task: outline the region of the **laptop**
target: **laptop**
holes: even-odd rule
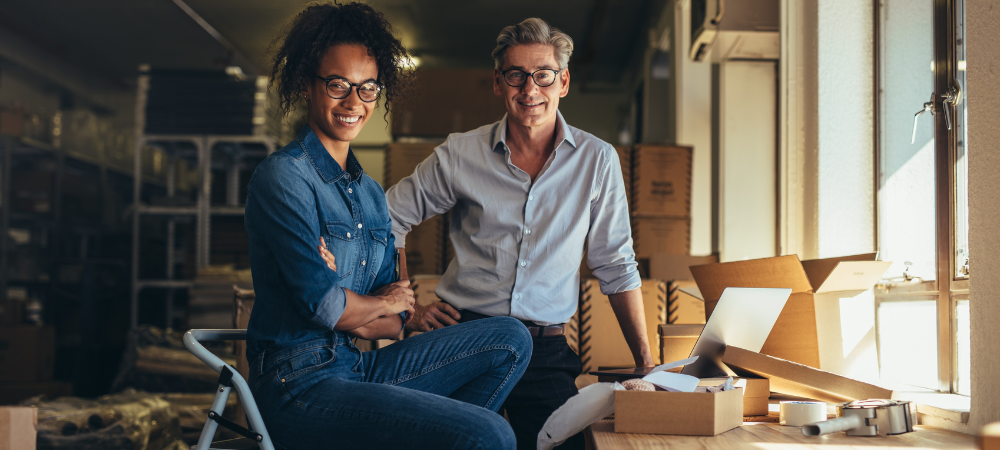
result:
[[[760,351],[791,293],[791,289],[783,288],[744,288],[730,287],[725,289],[689,356],[699,356],[697,361],[684,367],[680,373],[703,378],[708,378],[734,375],[730,369],[721,362],[727,344],[756,352]]]

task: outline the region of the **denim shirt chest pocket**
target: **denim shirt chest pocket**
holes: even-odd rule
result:
[[[328,249],[334,256],[341,287],[353,288],[350,277],[359,263],[359,258],[362,246],[361,240],[362,236],[350,223],[339,221],[327,221],[326,226],[326,241]]]
[[[388,242],[388,237],[391,230],[387,227],[373,227],[369,229],[373,245],[370,259],[362,269],[367,271],[370,275],[370,279],[374,280],[378,275],[378,271],[382,264]]]

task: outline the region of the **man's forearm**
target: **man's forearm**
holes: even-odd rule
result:
[[[649,367],[654,365],[647,336],[642,294],[638,288],[637,289],[609,295],[609,299],[626,341],[630,348],[637,367]]]

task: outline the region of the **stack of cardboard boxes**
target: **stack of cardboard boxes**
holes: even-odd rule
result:
[[[641,267],[648,269],[649,260],[654,254],[685,255],[690,254],[690,205],[692,149],[688,147],[653,145],[635,145],[631,160],[632,174],[631,214],[632,235],[637,259]],[[648,270],[643,275],[650,276]]]
[[[55,345],[55,333],[52,327],[47,326],[25,325],[23,318],[23,301],[4,298],[0,300],[0,405],[12,404],[29,397],[42,394],[53,396],[70,395],[72,389],[71,384],[53,380]]]
[[[409,274],[418,275],[439,275],[443,273],[444,267],[444,244],[446,233],[444,216],[437,215],[413,227],[407,236],[405,248],[407,269]],[[419,164],[432,154],[436,145],[423,143],[413,144],[392,143],[387,146],[385,160],[385,189],[392,187],[402,179],[411,175]]]

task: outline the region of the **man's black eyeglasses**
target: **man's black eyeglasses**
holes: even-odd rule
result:
[[[345,79],[340,77],[334,77],[324,78],[316,75],[317,78],[326,82],[326,88],[328,96],[334,99],[343,99],[350,95],[352,87],[356,87],[358,97],[364,102],[372,102],[378,100],[383,86],[373,80],[369,80],[361,83],[352,83]]]
[[[533,79],[536,85],[540,87],[547,87],[552,85],[555,81],[561,70],[549,69],[540,69],[530,73],[524,71],[519,69],[509,69],[501,72],[502,77],[507,84],[512,87],[520,87],[524,85],[529,77]]]

